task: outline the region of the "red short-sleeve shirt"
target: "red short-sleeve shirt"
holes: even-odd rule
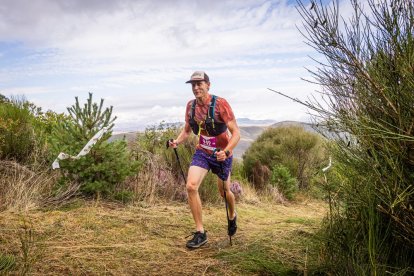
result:
[[[235,119],[232,109],[227,101],[223,98],[217,96],[216,102],[214,119],[219,122],[226,123]],[[194,119],[197,123],[201,123],[201,129],[200,135],[210,137],[205,130],[205,126],[204,122],[206,118],[210,104],[202,104],[196,102]],[[230,139],[231,135],[229,131],[226,131],[216,137],[216,148],[224,149],[227,145]],[[191,110],[192,104],[194,100],[187,102],[185,120],[188,124],[191,114]],[[198,144],[196,149],[201,149],[205,151],[211,155],[212,151],[204,149]],[[209,95],[209,103],[211,102],[212,96],[213,95]]]

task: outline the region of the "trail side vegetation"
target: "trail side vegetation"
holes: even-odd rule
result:
[[[308,189],[301,189],[301,181],[309,186],[316,181],[305,178],[310,175],[306,166],[300,173],[294,169],[296,160],[286,154],[270,164],[273,173],[268,180],[269,190],[265,191],[251,183],[247,168],[251,170],[242,160],[234,159],[231,188],[235,194],[239,207],[238,212],[246,218],[239,234],[239,244],[232,248],[228,248],[228,238],[223,234],[223,202],[218,191],[216,177],[209,173],[199,190],[209,223],[210,245],[192,257],[195,265],[186,267],[177,262],[177,258],[184,258],[189,254],[183,245],[186,237],[193,229],[193,223],[188,209],[185,185],[174,151],[166,148],[166,141],[178,135],[181,126],[162,123],[148,127],[129,143],[126,139],[110,140],[116,117],[112,117],[112,107],[106,107],[103,100],[95,102],[90,92],[84,104],[76,96],[74,104],[67,108],[67,114],[58,114],[52,111],[45,112],[23,98],[12,99],[2,96],[0,106],[0,211],[1,216],[0,235],[0,274],[38,275],[51,273],[88,274],[128,274],[134,272],[142,274],[156,274],[181,273],[189,275],[196,271],[213,274],[222,273],[228,268],[230,275],[296,273],[318,270],[321,265],[318,260],[318,240],[313,236],[326,211],[326,203]],[[316,141],[300,128],[284,128],[272,132],[284,141],[274,147],[299,147],[300,141]],[[88,153],[78,159],[60,160],[60,169],[52,170],[51,165],[61,151],[75,157],[95,133],[105,127],[107,131]],[[181,165],[186,175],[198,137],[193,136],[177,149]],[[304,159],[299,160],[309,165],[313,157],[298,152]],[[313,149],[324,157],[323,142]],[[298,138],[294,142],[285,137],[293,134]],[[300,194],[299,189],[308,191],[308,195]],[[281,235],[281,228],[275,227],[279,223],[285,232]],[[162,256],[159,261],[150,256]],[[115,261],[108,264],[107,256]],[[271,236],[278,237],[273,244]],[[291,145],[282,145],[288,141],[292,141]],[[174,262],[165,261],[175,257]]]
[[[257,190],[267,192],[275,188],[282,197],[292,200],[293,196],[296,191],[315,191],[320,190],[321,182],[321,177],[319,173],[322,166],[327,164],[328,157],[325,149],[327,141],[320,135],[305,131],[303,127],[296,126],[284,127],[270,128],[264,131],[252,144],[243,155],[243,163],[247,177]]]
[[[414,120],[414,2],[409,0],[361,1],[352,0],[352,16],[343,19],[339,15],[339,1],[325,7],[320,1],[309,4],[299,1],[299,9],[304,25],[303,34],[308,44],[321,54],[317,59],[318,63],[316,70],[310,70],[316,83],[320,84],[324,101],[303,101],[293,99],[305,105],[316,114],[314,118],[327,129],[336,133],[336,143],[330,144],[334,169],[327,171],[326,178],[331,188],[330,216],[322,230],[325,242],[324,259],[337,274],[358,275],[406,275],[414,273],[414,173]]]

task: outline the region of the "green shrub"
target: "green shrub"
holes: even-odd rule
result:
[[[136,144],[139,149],[147,151],[154,154],[164,154],[166,147],[166,142],[170,139],[175,139],[179,132],[179,126],[175,124],[168,124],[163,121],[157,125],[153,125],[146,127],[144,133],[138,135],[136,140]]]
[[[271,174],[271,168],[280,164],[286,167],[289,171],[298,181],[298,185],[300,189],[308,189],[313,177],[321,166],[322,162],[326,161],[326,155],[324,147],[324,141],[320,135],[311,133],[306,131],[301,127],[292,126],[286,127],[270,128],[263,132],[258,138],[247,150],[243,156],[244,168],[248,178],[252,182],[256,188],[264,189],[270,180]]]
[[[103,98],[99,105],[92,102],[92,94],[90,93],[87,101],[82,108],[76,96],[76,104],[68,109],[70,116],[59,122],[53,131],[53,140],[52,140],[55,157],[60,152],[64,152],[75,157],[79,152],[95,133],[104,127],[109,129],[96,144],[91,149],[89,153],[76,160],[69,159],[60,161],[60,166],[65,178],[81,183],[81,191],[88,195],[99,195],[97,194],[109,195],[115,190],[116,186],[126,179],[126,177],[135,174],[139,164],[132,159],[131,153],[128,150],[126,141],[123,140],[110,143],[106,142],[111,135],[113,123],[116,118],[112,118],[112,107],[103,109]]]
[[[35,132],[32,124],[34,117],[29,110],[26,99],[14,99],[8,102],[4,102],[0,103],[0,159],[4,159],[13,160],[26,163],[29,159],[31,154],[34,150],[35,146]]]
[[[238,158],[233,158],[233,161],[231,175],[231,179],[236,181],[247,182],[247,177],[242,160],[236,159]]]
[[[16,265],[16,261],[14,255],[0,253],[0,274],[5,274],[13,269]]]
[[[61,120],[66,116],[52,111],[43,112],[41,108],[36,106],[23,98],[15,98],[9,99],[0,97],[0,159],[14,160],[25,165],[32,165],[32,167],[36,165],[49,166],[48,161],[50,136],[53,128]]]
[[[281,165],[277,165],[272,168],[271,180],[271,184],[276,187],[277,187],[280,192],[289,200],[293,200],[295,192],[298,190],[297,182],[296,178],[292,177],[289,171],[285,166]]]

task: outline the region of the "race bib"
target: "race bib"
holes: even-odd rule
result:
[[[200,146],[205,149],[213,151],[216,149],[216,144],[217,138],[215,137],[209,137],[201,135],[200,134],[199,142]]]

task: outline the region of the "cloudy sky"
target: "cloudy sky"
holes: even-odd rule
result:
[[[0,4],[0,93],[7,96],[22,95],[45,110],[51,109],[57,112],[65,112],[66,108],[74,103],[75,95],[83,102],[88,98],[88,92],[92,92],[96,101],[104,97],[105,104],[114,106],[114,115],[118,116],[116,129],[142,129],[146,125],[158,123],[163,120],[167,122],[183,121],[185,105],[193,97],[190,85],[185,83],[194,70],[204,70],[209,74],[212,84],[211,93],[224,97],[229,101],[237,118],[310,121],[305,108],[267,90],[271,88],[302,99],[308,97],[319,88],[300,79],[310,77],[305,67],[312,68],[314,63],[309,56],[315,57],[316,53],[304,41],[297,28],[301,26],[301,19],[295,8],[295,1],[275,0],[210,0],[206,1],[174,0],[35,0],[2,0]]]

